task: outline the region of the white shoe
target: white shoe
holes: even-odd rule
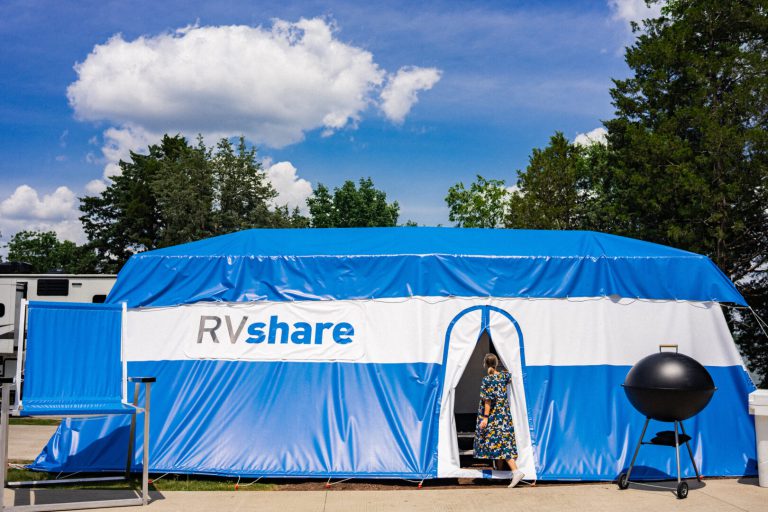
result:
[[[517,470],[513,472],[513,477],[509,485],[508,484],[508,488],[513,488],[523,479],[525,475],[522,471],[518,470]]]

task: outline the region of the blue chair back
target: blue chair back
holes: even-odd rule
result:
[[[111,412],[122,411],[124,371],[122,357],[122,305],[42,302],[30,302],[28,308],[28,324],[22,395],[22,414],[68,414],[94,412]]]

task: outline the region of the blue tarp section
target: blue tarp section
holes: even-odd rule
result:
[[[53,415],[126,412],[128,408],[121,404],[122,393],[121,321],[122,305],[43,302],[31,301],[28,308],[28,325],[22,410],[21,415]]]
[[[631,367],[599,365],[595,366],[531,366],[526,368],[526,390],[533,399],[528,404],[534,444],[537,448],[540,478],[547,480],[575,479],[596,480],[612,480],[628,467],[646,419],[630,405],[621,386]],[[695,453],[701,453],[700,473],[712,476],[731,476],[756,475],[755,425],[746,412],[748,396],[755,388],[742,366],[718,367],[709,366],[708,370],[718,389],[709,405],[699,414],[683,423],[686,431],[692,437],[691,446]],[[661,479],[676,478],[675,451],[671,447],[644,446],[640,451],[636,465],[632,472],[632,479]],[[672,424],[652,421],[649,425],[645,440],[649,441],[656,432],[672,430]],[[681,470],[684,477],[696,476],[684,446],[681,450]]]
[[[248,477],[277,476],[434,478],[439,365],[391,365],[332,363],[261,363],[208,360],[130,363],[130,375],[158,375],[158,386],[153,390],[150,448],[152,472],[197,473]],[[627,467],[645,419],[629,404],[620,385],[631,367],[598,365],[573,367],[535,366],[526,367],[530,415],[541,480],[579,479],[588,480],[612,480]],[[729,476],[755,475],[754,423],[745,420],[746,395],[754,389],[742,367],[708,367],[718,389],[710,405],[702,413],[685,423],[694,450],[701,453],[701,472],[706,475]],[[34,463],[36,469],[51,471],[121,470],[124,466],[129,420],[117,417],[110,419],[67,420]],[[634,479],[670,478],[677,474],[673,448],[646,446],[640,452]],[[683,447],[680,465],[685,476],[693,476],[693,468]],[[670,424],[651,422],[646,439],[658,431],[670,429]],[[141,449],[134,456],[134,468],[141,467]],[[138,428],[137,447],[143,442]]]
[[[593,232],[431,228],[326,229],[249,230],[134,255],[123,268],[107,300],[111,303],[127,302],[129,307],[177,305],[204,301],[219,301],[357,299],[423,296],[477,296],[546,298],[616,296],[637,298],[688,300],[746,304],[729,279],[707,257],[647,242]]]

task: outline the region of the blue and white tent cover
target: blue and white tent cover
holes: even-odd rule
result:
[[[480,335],[487,332],[513,378],[510,394],[521,469],[532,479],[611,480],[627,465],[645,419],[628,403],[621,385],[631,365],[663,344],[674,344],[706,366],[719,388],[708,408],[686,423],[697,462],[705,475],[738,476],[756,474],[754,426],[747,408],[747,394],[754,389],[726,324],[720,304],[746,304],[729,279],[705,256],[641,241],[591,232],[490,230],[447,228],[363,228],[345,229],[250,230],[134,255],[121,271],[107,302],[128,304],[123,341],[130,375],[156,375],[150,442],[150,471],[258,477],[361,477],[370,478],[509,477],[507,472],[460,468],[453,409],[454,391]],[[124,469],[128,419],[66,419],[32,466],[51,471],[117,470]],[[655,446],[641,451],[633,477],[664,478],[675,473],[674,450]],[[650,431],[669,429],[668,425],[651,423]],[[133,467],[142,459],[138,449]]]

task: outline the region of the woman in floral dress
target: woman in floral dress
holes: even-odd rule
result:
[[[484,361],[484,365],[487,370],[488,375],[483,378],[480,394],[480,399],[474,444],[474,457],[480,459],[505,459],[513,473],[513,477],[509,487],[515,487],[524,476],[523,472],[519,470],[516,464],[517,452],[513,423],[507,392],[507,388],[512,380],[509,372],[498,372],[498,358],[493,354],[486,354]]]

